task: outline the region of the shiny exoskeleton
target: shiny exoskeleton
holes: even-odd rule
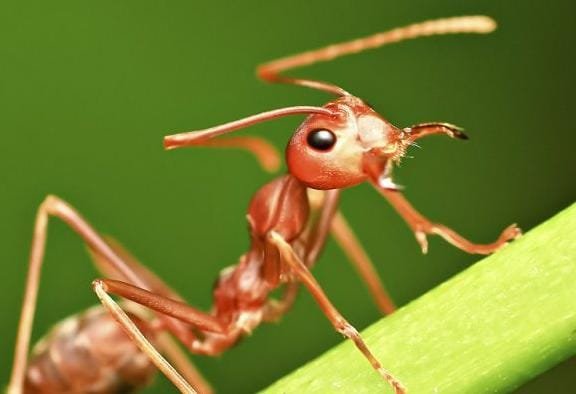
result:
[[[437,134],[462,139],[467,138],[461,129],[448,123],[422,123],[403,128],[396,127],[359,98],[331,83],[286,77],[283,71],[407,39],[438,34],[491,32],[495,27],[494,21],[485,16],[469,16],[429,21],[273,61],[258,67],[258,74],[263,80],[305,86],[332,94],[337,97],[323,106],[295,106],[265,112],[208,129],[165,136],[164,147],[170,149],[191,146],[236,147],[253,152],[266,170],[276,170],[280,161],[274,148],[263,139],[255,137],[216,138],[257,123],[291,115],[306,115],[304,122],[297,128],[286,148],[288,173],[271,181],[257,191],[248,208],[250,247],[237,264],[222,271],[213,291],[214,302],[211,310],[206,312],[190,306],[183,298],[111,240],[103,238],[75,209],[59,198],[50,196],[41,204],[36,221],[25,300],[23,307],[10,390],[11,394],[21,393],[27,368],[29,374],[36,369],[37,361],[27,362],[27,353],[45,244],[48,218],[55,215],[73,228],[88,246],[99,269],[109,279],[96,279],[93,288],[105,308],[138,347],[174,384],[181,392],[211,392],[210,387],[195,371],[176,346],[162,339],[162,333],[169,333],[193,354],[218,355],[263,322],[274,321],[290,309],[300,285],[308,290],[335,330],[351,340],[376,372],[399,394],[408,389],[380,364],[357,331],[336,309],[310,271],[316,262],[329,234],[333,235],[366,283],[382,313],[392,313],[394,305],[384,288],[371,261],[338,209],[339,190],[368,181],[399,213],[414,233],[423,251],[427,251],[427,235],[437,235],[468,253],[490,254],[521,234],[515,224],[506,228],[495,242],[488,244],[474,244],[446,226],[430,221],[408,202],[392,179],[392,170],[415,141],[423,137]],[[152,311],[153,315],[145,323],[128,314],[111,298],[110,294],[120,296]],[[62,371],[68,381],[84,381],[90,371]],[[48,387],[59,382],[46,373],[37,383]],[[271,292],[280,287],[285,290],[279,299],[270,298]],[[110,339],[104,346],[115,347],[120,339]],[[78,356],[76,347],[68,351],[71,359]],[[81,336],[80,332],[69,331],[68,337]],[[149,370],[147,365],[142,368],[142,382],[146,381],[144,370]],[[155,339],[154,346],[145,336]],[[89,347],[98,345],[90,339]]]
[[[94,307],[78,315],[71,316],[54,327],[34,348],[29,362],[24,385],[24,392],[28,394],[53,393],[115,393],[136,391],[149,383],[156,372],[156,368],[147,355],[143,353],[103,307]],[[146,322],[132,313],[128,314],[140,329],[150,335]]]

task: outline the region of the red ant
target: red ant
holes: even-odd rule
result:
[[[365,280],[379,308],[385,313],[393,312],[394,307],[370,260],[337,208],[340,190],[367,181],[390,202],[411,228],[425,254],[427,250],[427,235],[435,234],[468,253],[490,254],[521,234],[515,224],[506,228],[494,243],[476,245],[445,226],[431,222],[412,207],[392,180],[392,168],[416,140],[428,135],[443,134],[453,138],[467,139],[461,128],[445,123],[424,123],[401,129],[390,124],[363,101],[334,84],[282,76],[283,71],[404,40],[424,36],[459,33],[488,33],[495,29],[495,21],[483,16],[468,16],[428,21],[281,59],[260,66],[257,73],[263,80],[309,87],[336,95],[336,99],[321,107],[300,106],[277,109],[204,130],[166,136],[163,143],[167,149],[189,146],[232,146],[246,149],[255,154],[265,168],[274,169],[279,161],[273,148],[264,140],[252,137],[213,138],[257,123],[290,115],[309,115],[292,136],[286,151],[288,173],[263,186],[252,199],[248,211],[251,246],[236,265],[222,270],[214,289],[214,306],[208,313],[190,306],[161,280],[128,255],[118,244],[101,236],[69,204],[51,195],[40,206],[35,226],[27,285],[18,335],[14,365],[9,393],[31,392],[82,391],[112,392],[142,385],[150,374],[150,364],[139,356],[145,355],[183,392],[210,392],[210,388],[194,370],[175,344],[160,334],[169,332],[194,354],[217,355],[232,346],[263,322],[275,321],[289,309],[301,283],[305,286],[336,330],[352,341],[378,374],[391,385],[396,393],[406,393],[404,385],[382,366],[357,331],[336,309],[310,271],[331,231]],[[93,287],[109,316],[101,308],[62,324],[27,363],[27,355],[49,215],[59,217],[84,239],[101,273],[113,279],[95,279]],[[118,295],[137,305],[137,314],[125,312],[108,294]],[[270,292],[283,285],[284,293],[279,300],[269,298]],[[125,337],[111,321],[110,315],[118,321],[129,337]],[[156,345],[178,368],[185,378],[155,349]],[[144,306],[154,312],[139,318]],[[139,347],[126,351],[131,339]],[[141,332],[152,338],[153,346]]]

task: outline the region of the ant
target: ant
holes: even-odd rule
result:
[[[187,304],[176,292],[132,257],[117,242],[102,236],[69,204],[55,196],[48,196],[39,208],[34,231],[27,284],[18,334],[14,364],[9,390],[13,394],[27,392],[82,391],[115,392],[144,385],[151,374],[152,363],[165,374],[181,392],[211,392],[211,388],[197,373],[168,333],[192,353],[214,356],[228,349],[263,322],[276,321],[290,308],[301,284],[309,291],[336,331],[351,340],[377,373],[399,394],[407,392],[401,381],[383,367],[356,330],[334,306],[310,271],[317,260],[329,233],[333,234],[365,281],[382,313],[392,313],[395,308],[366,253],[337,207],[341,189],[368,181],[390,203],[411,228],[423,252],[427,252],[427,235],[438,235],[467,253],[491,254],[521,234],[515,224],[506,228],[494,243],[475,244],[447,227],[428,220],[406,200],[392,178],[392,170],[415,141],[426,136],[438,134],[460,139],[468,138],[459,127],[446,123],[423,123],[405,128],[395,127],[359,98],[331,83],[283,76],[284,71],[405,40],[425,36],[461,33],[489,33],[495,29],[496,23],[486,16],[465,16],[428,21],[280,59],[260,66],[256,72],[264,81],[305,86],[337,96],[323,107],[297,106],[273,110],[207,129],[171,135],[164,138],[165,149],[193,146],[238,147],[252,152],[266,170],[275,170],[280,162],[274,148],[263,139],[252,137],[214,138],[257,123],[291,115],[308,115],[292,136],[286,150],[288,172],[260,188],[252,199],[248,209],[250,247],[237,264],[222,270],[213,290],[214,305],[208,313]],[[49,216],[58,216],[83,238],[100,272],[109,279],[96,279],[92,285],[103,306],[66,321],[47,338],[29,362],[27,356]],[[281,286],[284,290],[279,299],[270,299],[270,293]],[[129,300],[118,305],[109,294]],[[173,368],[160,351],[178,368]],[[110,324],[114,318],[120,325]]]

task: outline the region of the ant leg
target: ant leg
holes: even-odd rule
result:
[[[281,255],[281,259],[307,288],[335,329],[349,339],[353,341],[355,345],[367,359],[375,370],[393,387],[396,394],[402,394],[407,391],[402,384],[391,373],[384,369],[380,363],[372,353],[358,332],[340,313],[334,306],[328,298],[319,284],[299,257],[294,251],[289,243],[284,240],[283,237],[274,231],[271,231],[268,236],[268,241],[275,246]]]
[[[191,382],[192,386],[201,394],[213,394],[214,391],[212,387],[190,361],[187,355],[182,350],[172,337],[166,333],[159,333],[156,340],[163,352],[170,361],[188,382]]]
[[[168,328],[190,351],[197,354],[216,355],[233,345],[241,334],[246,332],[245,327],[226,323],[217,316],[202,312],[185,303],[167,298],[131,284],[109,279],[98,279],[93,282],[93,286],[99,286],[107,293],[115,294],[157,312],[162,316],[166,315],[192,326],[193,330],[201,332],[204,340],[184,337]]]
[[[23,301],[17,334],[12,373],[10,379],[7,389],[7,394],[22,394],[27,363],[28,353],[38,290],[40,281],[41,268],[45,243],[45,235],[47,224],[47,217],[41,206],[37,214],[35,222],[32,249],[26,283],[26,288]]]
[[[291,308],[294,303],[299,290],[299,284],[295,282],[290,282],[285,285],[284,291],[280,299],[272,299],[267,302],[264,307],[262,320],[266,322],[276,322]]]
[[[417,211],[405,198],[400,191],[385,189],[380,187],[375,183],[377,189],[391,204],[407,223],[415,234],[416,238],[422,249],[423,253],[427,253],[428,247],[427,234],[435,234],[440,236],[453,245],[460,249],[469,253],[486,255],[494,252],[506,245],[510,241],[517,238],[521,235],[521,231],[516,224],[510,225],[503,231],[495,242],[486,244],[476,244],[466,239],[451,229],[441,224],[433,223]]]
[[[310,199],[312,207],[323,210],[322,211],[308,243],[308,251],[304,260],[306,266],[310,268],[316,260],[321,248],[325,243],[329,229],[336,241],[343,250],[366,284],[379,310],[384,314],[389,314],[395,311],[395,305],[385,288],[372,262],[341,212],[337,209],[339,190],[331,190],[327,192],[322,192],[314,190],[309,190]]]
[[[238,148],[243,149],[254,155],[264,170],[271,173],[277,171],[281,163],[280,156],[276,148],[269,142],[263,138],[252,136],[241,136],[239,137],[232,137],[212,140],[206,139],[199,139],[191,145],[205,146],[210,147],[221,147]],[[171,140],[172,136],[166,140],[165,145],[167,149],[171,149],[177,146],[178,141]]]
[[[163,315],[167,315],[189,324],[200,330],[215,333],[224,333],[226,328],[218,319],[217,317],[201,311],[183,302],[171,299],[131,284],[115,280],[107,279],[95,279],[93,286],[101,286],[105,292],[117,295],[144,306]],[[187,344],[189,338],[183,338],[182,342]],[[174,334],[178,337],[178,333]]]
[[[126,250],[124,246],[112,237],[104,235],[103,238],[111,249],[134,271],[147,283],[148,287],[156,293],[161,294],[172,299],[183,301],[183,298],[154,273],[150,270],[128,251]],[[128,281],[128,279],[118,274],[117,272],[107,259],[89,247],[88,250],[89,254],[97,267],[107,278],[119,280]]]
[[[310,203],[312,218],[307,226],[296,242],[295,248],[304,261],[307,267],[312,267],[315,263],[321,251],[325,244],[330,227],[330,223],[337,207],[340,192],[338,189],[330,190],[326,192],[313,189],[307,189],[308,199]],[[282,296],[279,300],[275,299],[271,299],[265,304],[264,309],[263,320],[267,322],[276,322],[291,308],[296,298],[299,288],[299,284],[295,282],[286,283]]]
[[[372,262],[343,215],[339,210],[333,218],[331,229],[333,236],[344,251],[357,270],[359,274],[366,284],[379,310],[384,314],[391,314],[397,309],[390,296],[384,286],[381,279]]]
[[[305,265],[309,268],[315,264],[321,251],[325,244],[333,217],[338,205],[340,190],[335,189],[324,192],[319,190],[311,189],[307,189],[308,197],[310,203],[313,219],[311,220],[312,224],[307,226],[303,233],[298,240],[296,248],[304,261]],[[265,306],[263,320],[268,322],[272,322],[276,321],[292,307],[299,289],[300,284],[293,282],[286,284],[281,300],[269,300]]]
[[[191,362],[187,356],[182,350],[167,333],[159,332],[154,341],[159,345],[166,357],[184,377],[189,382],[202,394],[210,394],[214,392],[211,386]],[[105,236],[106,243],[134,270],[148,283],[155,292],[162,295],[179,301],[183,301],[182,297],[172,289],[160,278],[141,263],[117,241],[109,236]],[[89,248],[88,250],[101,272],[105,273],[111,271],[109,277],[120,280],[124,278],[115,276],[114,270],[109,270],[109,262],[100,255]],[[133,307],[138,307],[145,314],[145,308],[135,303]]]
[[[189,384],[174,368],[156,349],[147,339],[122,309],[107,293],[102,281],[93,281],[93,288],[98,297],[103,305],[114,318],[122,327],[126,333],[137,345],[143,353],[145,353],[156,366],[182,393],[192,394],[197,393]]]
[[[303,260],[307,268],[311,268],[316,262],[325,244],[335,214],[338,208],[340,193],[340,189],[335,189],[326,191],[322,191],[313,189],[307,189],[308,197],[312,212],[320,212],[310,216],[315,216],[314,222],[309,229],[309,233],[305,235],[305,250],[303,254]]]
[[[18,394],[22,392],[34,315],[36,306],[41,271],[46,243],[49,216],[55,216],[61,219],[80,235],[88,246],[108,262],[108,268],[132,283],[145,288],[150,286],[135,270],[125,263],[122,259],[86,221],[67,203],[55,196],[48,196],[41,204],[38,210],[35,222],[25,290],[17,334],[12,373],[8,388],[9,394]],[[166,317],[160,316],[168,327],[182,336],[193,337],[182,323]]]
[[[255,156],[264,170],[272,173],[277,171],[281,164],[280,156],[276,148],[270,143],[263,138],[251,136],[242,136],[238,137],[232,137],[210,140],[203,142],[201,146],[225,147],[238,148],[246,150]]]

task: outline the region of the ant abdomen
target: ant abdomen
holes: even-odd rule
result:
[[[150,383],[156,369],[147,356],[132,342],[112,316],[101,307],[94,307],[80,314],[69,317],[58,324],[37,344],[33,350],[26,374],[24,393],[28,394],[39,393],[120,393],[132,392]],[[130,317],[145,333],[150,331],[146,322],[130,312]]]

